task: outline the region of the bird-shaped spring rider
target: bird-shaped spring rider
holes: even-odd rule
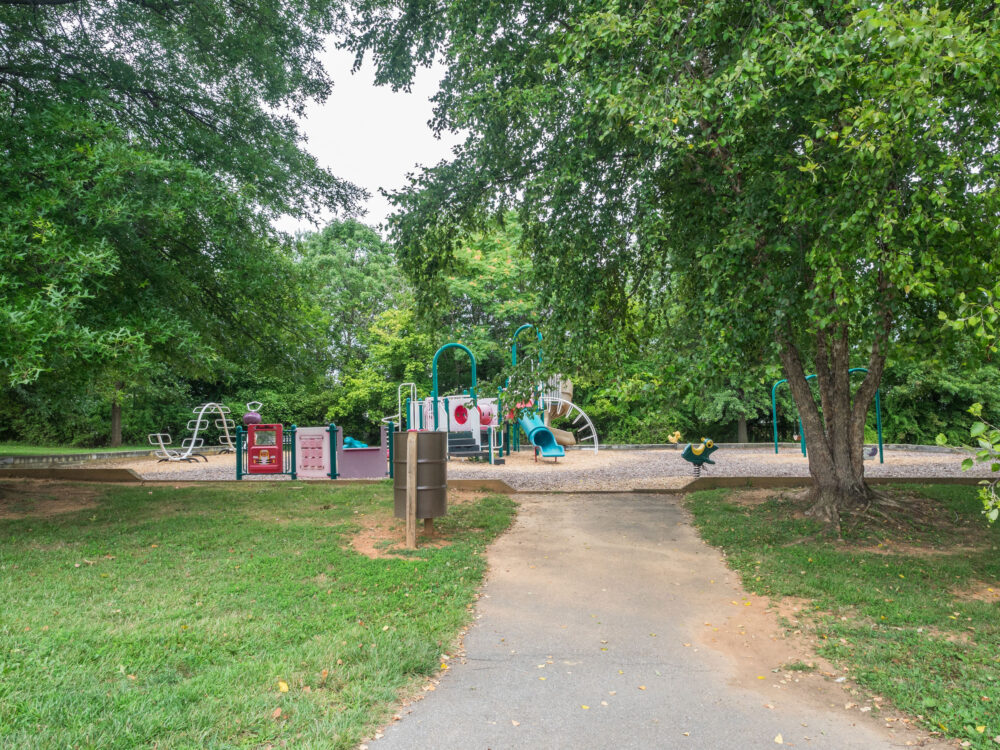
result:
[[[711,439],[703,438],[700,444],[688,444],[682,453],[682,458],[692,463],[695,477],[700,477],[701,469],[704,464],[714,464],[715,462],[710,459],[710,455],[718,448]]]
[[[668,442],[675,445],[679,443],[682,437],[681,433],[678,429],[675,432],[668,436]]]

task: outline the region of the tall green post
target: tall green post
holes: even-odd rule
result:
[[[330,423],[327,428],[329,435],[330,463],[330,471],[329,475],[331,479],[336,479],[340,476],[337,470],[337,430],[339,429],[334,423]]]
[[[244,445],[243,441],[244,435],[244,428],[241,426],[237,426],[236,431],[236,479],[241,480],[243,476],[243,467]]]

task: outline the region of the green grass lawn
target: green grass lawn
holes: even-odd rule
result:
[[[23,497],[12,482],[0,484],[0,560],[0,747],[107,748],[353,747],[389,715],[401,694],[435,671],[464,623],[485,569],[483,547],[509,525],[515,506],[510,499],[496,495],[454,507],[436,526],[451,544],[438,549],[428,547],[397,559],[371,559],[353,551],[348,541],[366,515],[391,513],[391,489],[387,483],[343,488],[302,484],[102,489],[88,500],[88,488],[49,486]],[[88,501],[92,506],[60,515],[12,517],[39,511],[46,503],[45,493]]]
[[[43,446],[14,442],[0,442],[0,456],[60,455],[73,454],[85,454],[87,453],[148,450],[152,450],[156,447],[148,444],[142,444],[112,448],[88,448],[77,446]]]
[[[1000,528],[987,528],[975,486],[910,486],[889,490],[890,496],[906,502],[906,508],[883,517],[845,518],[843,540],[822,537],[819,526],[801,515],[807,504],[800,494],[778,490],[761,504],[744,502],[739,492],[720,490],[691,493],[687,502],[704,539],[726,551],[729,565],[739,572],[747,589],[772,597],[799,597],[813,601],[806,625],[821,655],[850,670],[851,678],[874,695],[883,696],[905,712],[921,717],[925,727],[981,748],[998,747],[993,738],[1000,735],[1000,552]]]

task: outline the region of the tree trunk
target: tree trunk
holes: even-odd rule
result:
[[[122,443],[121,416],[120,389],[122,384],[116,383],[112,401],[111,414],[111,447],[120,447]]]
[[[874,495],[864,482],[863,443],[865,418],[881,377],[885,359],[879,338],[874,343],[866,377],[852,398],[850,383],[850,351],[846,325],[835,325],[818,333],[816,344],[816,377],[820,393],[820,406],[816,402],[804,371],[800,352],[790,339],[779,337],[779,352],[802,423],[808,451],[809,470],[814,482],[814,502],[808,513],[839,533],[841,511],[867,505]]]
[[[738,418],[738,426],[737,443],[745,443],[749,442],[748,438],[747,421],[745,416],[741,415]]]

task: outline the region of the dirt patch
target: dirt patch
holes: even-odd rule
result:
[[[730,492],[725,501],[745,507],[756,507],[772,499],[791,500],[799,504],[805,503],[810,490],[806,488],[787,489],[765,488],[753,488]]]
[[[895,555],[922,558],[957,555],[967,555],[981,551],[980,547],[962,546],[950,546],[945,548],[894,542],[890,540],[872,545],[857,545],[852,547],[853,551],[883,555]]]
[[[353,520],[362,527],[351,540],[351,546],[358,553],[374,559],[397,558],[405,558],[405,522],[401,519],[396,519],[391,511],[386,512],[368,513]],[[417,520],[417,548],[441,548],[449,545],[451,541],[448,535],[435,528],[429,537],[426,533],[423,521]],[[476,502],[487,494],[482,492],[448,489],[448,504],[452,506]]]
[[[102,489],[84,485],[70,484],[48,480],[11,480],[0,482],[0,519],[13,520],[28,518],[44,518],[86,510],[96,507]]]
[[[991,603],[1000,603],[1000,584],[996,583],[989,584],[978,582],[972,586],[959,589],[952,589],[951,593],[958,599],[968,601],[977,601]]]
[[[810,600],[797,598],[771,599],[747,592],[732,602],[733,614],[721,623],[704,622],[700,635],[700,642],[726,655],[737,669],[730,683],[742,687],[750,686],[759,692],[765,708],[773,709],[793,697],[850,714],[860,721],[865,714],[877,719],[885,728],[894,730],[901,744],[938,748],[953,747],[949,742],[931,740],[920,730],[917,720],[890,708],[883,697],[858,687],[851,679],[848,670],[838,668],[816,654],[814,643],[808,632],[808,619],[819,614]],[[778,618],[784,618],[789,627],[782,627]]]

